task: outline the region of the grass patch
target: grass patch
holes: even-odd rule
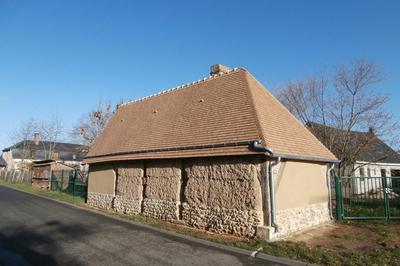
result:
[[[22,183],[13,183],[0,179],[0,185],[7,187],[14,188],[23,191],[38,195],[44,196],[49,198],[65,202],[78,205],[83,205],[85,201],[83,198],[60,192],[55,192],[33,187],[31,185]]]
[[[167,222],[139,215],[134,216],[116,213],[117,212],[102,211],[102,212],[115,215],[125,219],[138,222],[162,229],[179,233],[225,245],[245,249],[252,251],[262,248],[262,252],[271,255],[281,257],[322,265],[400,265],[400,245],[395,244],[387,245],[388,241],[396,239],[400,236],[400,223],[388,223],[381,221],[376,222],[364,221],[337,223],[339,229],[335,232],[327,233],[323,236],[331,242],[328,246],[323,247],[319,246],[312,246],[307,243],[300,241],[278,241],[270,243],[266,241],[255,239],[246,239],[228,235],[215,234],[211,232],[201,230],[197,230],[186,226]],[[29,185],[25,184],[15,184],[0,180],[0,185],[13,188],[58,200],[78,205],[84,205],[84,200],[79,197],[75,197],[68,194],[33,188]],[[376,243],[379,249],[360,250],[349,248],[348,243],[355,242],[371,241],[371,234],[378,235],[379,239]],[[366,233],[365,235],[352,234],[346,231],[349,228],[360,228],[364,228]]]
[[[256,239],[245,239],[227,235],[222,235],[195,229],[185,226],[166,222],[140,215],[133,216],[115,213],[113,214],[123,218],[157,227],[163,229],[222,244],[229,246],[236,247],[249,250],[254,251],[261,247],[263,253],[274,256],[287,258],[320,265],[400,265],[400,246],[398,246],[377,251],[376,250],[364,251],[350,250],[344,245],[340,247],[341,251],[313,247],[309,247],[305,242],[285,241],[268,242]],[[353,237],[344,236],[342,239],[349,240],[354,240]],[[354,227],[360,225],[353,223]]]

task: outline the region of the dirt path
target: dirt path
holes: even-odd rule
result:
[[[310,247],[315,247],[329,250],[342,251],[340,250],[350,249],[360,251],[376,251],[390,247],[400,246],[400,221],[393,221],[389,222],[381,221],[359,221],[357,222],[351,222],[329,223],[302,233],[298,234],[287,239],[287,240],[297,242],[305,242]]]

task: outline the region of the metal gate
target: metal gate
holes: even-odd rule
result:
[[[50,186],[51,191],[56,191],[65,193],[81,197],[86,198],[87,192],[87,175],[77,170],[61,170],[59,171],[52,171],[51,174],[51,188]]]
[[[382,219],[387,220],[396,219],[400,219],[400,177],[336,177],[336,212],[338,220],[376,219]]]

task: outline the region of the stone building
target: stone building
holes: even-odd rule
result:
[[[250,237],[256,236],[268,239],[280,237],[330,220],[328,171],[336,159],[304,126],[247,71],[242,68],[233,69],[220,65],[213,65],[209,77],[138,100],[120,105],[103,132],[96,140],[85,160],[89,165],[88,205],[129,214],[140,214],[211,231]]]

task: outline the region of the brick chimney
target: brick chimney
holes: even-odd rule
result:
[[[372,135],[375,135],[376,133],[376,129],[373,127],[369,127],[368,133]]]
[[[40,141],[40,134],[37,132],[35,132],[33,138],[33,142],[34,140],[35,145],[39,145]]]
[[[210,67],[210,75],[215,75],[223,73],[227,73],[232,70],[232,69],[227,66],[220,64],[215,64]]]

